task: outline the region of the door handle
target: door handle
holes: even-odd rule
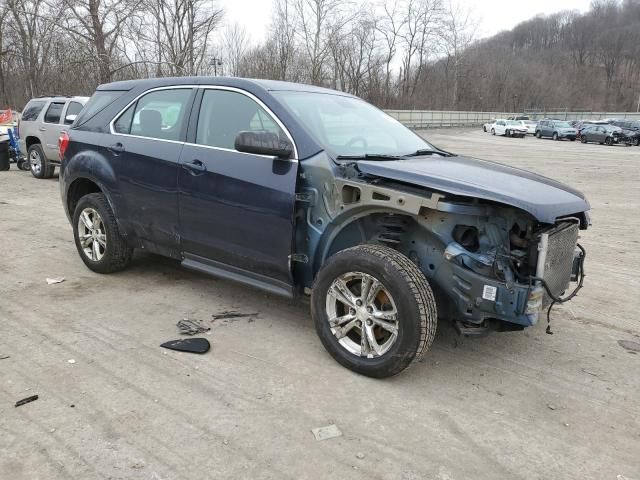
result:
[[[118,142],[118,143],[115,144],[108,147],[108,151],[109,150],[115,155],[117,155],[125,151],[123,144]]]
[[[41,127],[40,126],[39,131],[44,132],[46,131],[46,128],[45,127]]]
[[[196,159],[191,162],[183,164],[183,167],[189,171],[193,176],[198,175],[203,173],[207,171],[207,169],[205,165],[204,165],[202,161]]]

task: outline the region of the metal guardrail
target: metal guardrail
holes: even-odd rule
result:
[[[523,115],[523,113],[497,112],[451,111],[413,110],[385,110],[388,114],[409,128],[420,129],[424,128],[477,126],[497,118],[506,118],[518,115]],[[608,118],[640,120],[640,112],[563,112],[528,112],[524,113],[532,119],[553,118],[565,120],[585,120],[590,119],[595,120]]]

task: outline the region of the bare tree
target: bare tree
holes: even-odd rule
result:
[[[228,66],[228,72],[233,76],[239,76],[241,71],[241,65],[248,48],[248,37],[246,29],[239,24],[235,23],[235,24],[227,26],[224,30],[222,37],[222,45],[226,55],[226,63]]]

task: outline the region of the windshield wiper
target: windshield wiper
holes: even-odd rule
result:
[[[338,160],[362,160],[385,161],[390,161],[401,160],[405,156],[396,155],[384,154],[366,153],[368,154],[356,155],[339,155],[335,158]]]
[[[440,149],[436,147],[432,149],[420,149],[412,153],[404,155],[404,157],[412,157],[432,155],[436,154],[441,155],[447,157],[455,156],[455,154]]]

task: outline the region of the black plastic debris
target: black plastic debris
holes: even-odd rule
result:
[[[179,321],[176,325],[180,331],[181,334],[186,335],[194,335],[206,332],[211,330],[211,328],[201,324],[199,320],[193,320],[185,318],[185,319]]]
[[[18,401],[15,403],[15,407],[18,407],[34,401],[37,400],[38,400],[39,396],[37,395],[32,395],[34,396],[27,397]]]
[[[212,314],[212,320],[236,319],[249,317],[250,318],[254,318],[258,316],[258,312],[252,312],[248,313],[235,310],[226,310],[216,314]]]
[[[203,338],[190,338],[188,339],[173,340],[164,343],[160,345],[161,347],[173,350],[194,353],[202,354],[208,352],[210,348],[210,344],[209,341]]]

